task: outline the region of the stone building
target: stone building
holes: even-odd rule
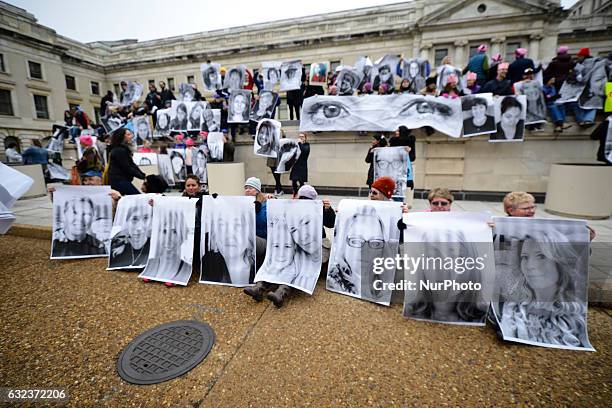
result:
[[[547,61],[553,57],[560,38],[567,42],[573,52],[586,44],[601,53],[612,51],[610,23],[610,1],[579,1],[569,12],[562,10],[559,1],[535,0],[442,0],[435,2],[415,0],[400,3],[224,29],[141,42],[135,40],[83,43],[59,35],[52,29],[38,24],[36,18],[25,10],[0,1],[0,157],[8,141],[17,141],[22,149],[30,144],[30,139],[49,135],[53,123],[62,123],[64,109],[79,104],[94,121],[98,121],[100,99],[109,89],[118,92],[120,80],[135,80],[146,86],[150,82],[165,81],[172,88],[183,82],[192,82],[204,89],[198,66],[209,59],[228,67],[241,63],[256,69],[265,61],[301,59],[305,65],[321,61],[330,61],[332,66],[353,64],[359,56],[368,55],[374,59],[387,54],[425,57],[435,66],[448,54],[456,66],[464,66],[479,44],[485,43],[490,46],[489,54],[498,52],[513,61],[515,48],[526,47],[534,60]],[[361,174],[348,177],[352,180],[348,185],[363,185]],[[356,151],[363,151],[369,141],[354,141]],[[336,143],[341,136],[327,138],[325,143]],[[280,108],[280,119],[287,119],[286,109]],[[427,186],[431,184],[419,179],[417,185]],[[449,187],[466,188],[454,182]],[[531,191],[541,191],[543,186],[539,185]]]

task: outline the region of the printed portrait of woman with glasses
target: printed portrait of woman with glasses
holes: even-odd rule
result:
[[[392,197],[400,197],[403,199],[407,184],[409,155],[404,146],[398,147],[384,147],[374,149],[374,180],[384,176],[390,177],[395,181],[396,185],[395,191],[393,192]]]
[[[376,202],[365,205],[360,204],[353,208],[343,208],[342,202],[338,215],[336,229],[329,266],[327,278],[327,289],[333,291],[383,304],[389,304],[391,291],[375,289],[374,281],[379,280],[386,282],[393,281],[395,270],[388,270],[379,275],[373,272],[374,259],[378,258],[393,257],[398,251],[399,231],[394,223],[390,221],[399,217],[401,213],[399,206],[393,206],[394,203]],[[351,202],[348,207],[353,207]]]

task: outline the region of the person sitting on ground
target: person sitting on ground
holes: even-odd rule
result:
[[[444,188],[435,188],[429,191],[428,198],[429,204],[430,206],[429,211],[434,212],[440,212],[451,211],[451,208],[453,200],[453,195],[448,189]]]
[[[49,156],[47,150],[43,148],[39,140],[37,139],[32,139],[32,146],[28,147],[22,154],[22,158],[25,165],[32,164],[40,164],[46,166],[48,162]]]
[[[258,270],[265,257],[266,250],[267,228],[267,197],[262,192],[261,179],[254,177],[250,177],[245,181],[244,190],[244,195],[247,196],[255,197],[256,225],[256,252],[257,268]]]
[[[8,163],[17,164],[21,164],[22,162],[22,156],[17,149],[17,144],[13,142],[12,142],[7,145],[7,147],[5,151],[5,155]]]

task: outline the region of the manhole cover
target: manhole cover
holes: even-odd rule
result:
[[[167,323],[153,328],[139,335],[126,347],[120,355],[117,364],[118,373],[125,380],[134,384],[151,384],[163,382],[179,376],[191,370],[205,358],[212,348],[215,338],[214,332],[209,325],[198,321],[185,320]]]

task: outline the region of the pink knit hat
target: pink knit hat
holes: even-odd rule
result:
[[[489,49],[488,48],[486,44],[482,44],[477,48],[477,52],[480,53],[485,52]]]
[[[186,146],[190,147],[193,146],[194,146],[194,142],[191,138],[187,138],[185,141]]]
[[[454,74],[452,74],[447,77],[447,84],[457,84],[458,80],[457,76]]]
[[[527,53],[527,49],[523,48],[517,48],[515,51],[516,56],[524,57]]]
[[[81,145],[81,146],[88,147],[93,145],[93,140],[91,136],[89,135],[83,135],[79,137],[79,141]]]
[[[557,53],[561,55],[566,54],[568,53],[569,49],[569,47],[567,46],[560,46],[557,51]]]
[[[502,59],[502,57],[500,53],[496,53],[498,54],[493,55],[492,60],[494,62],[500,62]]]
[[[477,74],[473,72],[469,71],[467,74],[466,79],[469,80],[476,80],[477,78]]]
[[[180,133],[175,136],[175,140],[180,142],[184,140],[184,138],[183,134],[180,134]]]

